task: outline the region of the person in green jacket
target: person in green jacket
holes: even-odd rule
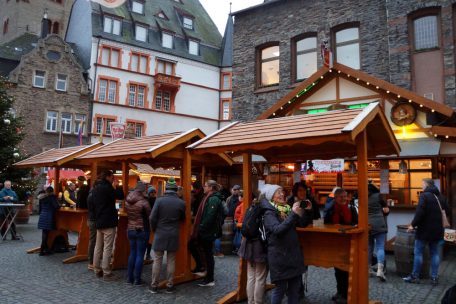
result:
[[[221,236],[222,224],[223,224],[224,210],[222,202],[223,198],[222,194],[220,192],[220,186],[214,180],[208,180],[204,186],[204,191],[205,195],[199,207],[195,218],[190,241],[188,247],[196,263],[196,267],[192,272],[197,275],[205,277],[203,281],[199,286],[206,287],[214,286],[214,265],[213,248],[215,239]],[[203,253],[207,268],[204,273],[202,259],[199,252],[199,248]]]

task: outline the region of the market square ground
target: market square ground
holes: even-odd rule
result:
[[[42,258],[36,254],[26,254],[26,250],[39,245],[42,232],[36,228],[38,216],[32,216],[29,225],[18,225],[18,229],[23,235],[25,240],[16,242],[8,241],[0,244],[0,303],[7,304],[20,303],[35,304],[42,303],[123,303],[212,303],[236,287],[239,260],[234,255],[216,260],[216,286],[212,288],[197,287],[196,282],[179,285],[176,294],[169,295],[164,293],[155,295],[149,294],[147,286],[135,287],[126,284],[123,279],[116,282],[104,282],[96,278],[92,273],[87,270],[87,264],[79,263],[64,265],[61,261],[74,253],[56,254]],[[394,256],[387,255],[388,266],[387,283],[380,283],[374,278],[370,278],[369,291],[370,299],[380,300],[384,303],[411,303],[432,304],[439,303],[446,289],[456,283],[456,250],[452,250],[446,257],[440,268],[440,284],[433,288],[427,280],[418,285],[411,285],[403,283],[400,277],[394,273]],[[310,267],[309,276],[308,292],[306,298],[302,303],[331,303],[330,298],[335,290],[335,281],[332,269]],[[150,283],[151,270],[149,266],[145,266],[143,276],[146,282]],[[126,270],[115,272],[125,278]]]

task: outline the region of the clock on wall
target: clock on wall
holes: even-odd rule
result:
[[[415,121],[417,116],[417,112],[413,105],[410,103],[406,103],[402,102],[404,103],[398,103],[393,106],[391,110],[391,119],[394,124],[398,126],[405,126],[411,124]]]

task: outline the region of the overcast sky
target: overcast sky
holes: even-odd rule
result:
[[[252,6],[259,4],[264,2],[264,0],[199,0],[209,14],[217,26],[222,35],[223,35],[225,28],[226,23],[230,8],[230,1],[232,4],[232,10],[233,12]]]

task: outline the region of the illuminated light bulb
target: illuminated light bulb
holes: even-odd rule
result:
[[[308,89],[304,89],[304,92],[308,91],[306,90]]]
[[[296,95],[296,98],[300,97],[298,96],[300,95]]]
[[[435,134],[434,133],[434,137],[437,137],[439,135]]]
[[[316,83],[312,83],[313,87],[315,84]]]
[[[359,81],[359,78],[355,79],[358,81]]]
[[[370,85],[370,83],[368,82],[365,84]]]
[[[421,105],[420,103],[420,107],[423,107],[422,103]]]
[[[275,114],[277,113],[273,113],[273,116],[277,115]]]
[[[435,112],[435,110],[433,109],[430,111]]]
[[[401,98],[401,95],[397,95],[397,98]]]
[[[340,74],[341,72],[339,69],[338,73]]]
[[[347,77],[350,77],[350,74],[347,74]]]
[[[281,110],[283,110],[283,107],[280,107]]]
[[[447,135],[444,137],[447,139],[450,137]]]
[[[325,77],[323,76],[319,77],[322,79]]]
[[[291,101],[288,101],[289,104],[291,104]]]
[[[412,100],[409,100],[409,103],[412,103]]]
[[[385,92],[388,94],[391,92],[388,90]]]
[[[376,86],[376,89],[379,89],[379,86]]]
[[[332,69],[330,69],[329,72],[332,72]]]

